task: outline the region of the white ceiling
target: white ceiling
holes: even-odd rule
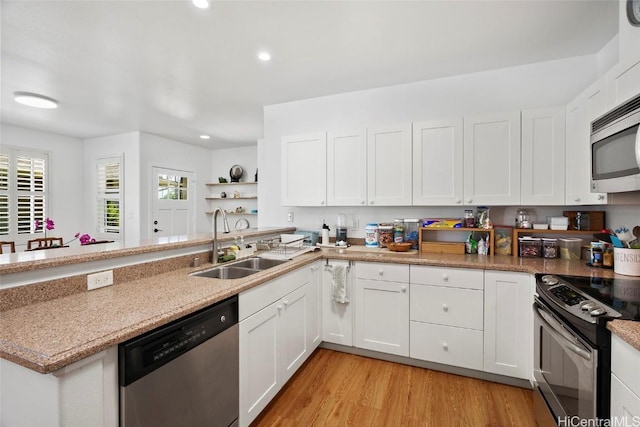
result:
[[[618,32],[618,0],[600,1],[573,0],[503,1],[217,1],[207,10],[195,9],[190,1],[2,0],[1,69],[2,122],[82,138],[96,137],[140,130],[180,141],[217,148],[254,144],[262,135],[264,105],[568,57],[596,53]],[[46,95],[61,101],[57,110],[36,110],[14,103],[12,93],[25,90]],[[263,48],[271,52],[273,60],[267,64],[259,61],[255,55]],[[213,138],[205,143],[197,137],[204,132]]]

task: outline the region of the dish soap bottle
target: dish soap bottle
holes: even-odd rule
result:
[[[329,235],[330,229],[323,219],[323,223],[321,233],[321,243],[324,247],[329,245]]]

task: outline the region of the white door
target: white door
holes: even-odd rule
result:
[[[326,178],[327,174],[326,167],[327,162],[326,155],[326,132],[317,134],[301,135],[283,137],[281,147],[281,167],[282,171],[281,184],[282,206],[326,206],[327,185]]]
[[[545,108],[547,109],[526,110],[522,112],[522,159],[521,196],[523,205],[563,205],[565,197],[565,113],[564,108]]]
[[[533,287],[532,276],[522,273],[485,271],[484,338],[484,371],[529,380],[532,372],[532,347],[533,343],[532,332],[532,320]]]
[[[327,205],[332,206],[353,206],[366,205],[367,195],[367,161],[366,154],[367,146],[365,129],[349,132],[329,133],[327,145]]]
[[[239,422],[240,426],[248,426],[275,396],[281,387],[280,376],[280,361],[278,353],[278,343],[280,339],[279,316],[279,300],[239,323],[239,350],[240,358],[239,363],[240,407]]]
[[[162,237],[192,234],[194,230],[195,197],[195,176],[194,172],[152,167],[152,187],[151,194],[152,200],[151,237]]]
[[[413,123],[413,205],[461,205],[463,196],[463,119],[454,119]]]
[[[520,111],[509,112],[464,118],[464,203],[468,205],[520,205],[520,155],[521,151]]]
[[[356,279],[355,312],[355,346],[376,351],[409,357],[409,297],[408,284],[395,282],[388,282],[376,280]]]
[[[378,206],[407,206],[412,204],[412,146],[411,123],[401,125],[372,128],[367,130],[367,180],[368,204]]]

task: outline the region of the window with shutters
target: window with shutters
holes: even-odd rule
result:
[[[0,153],[0,236],[5,240],[21,241],[30,239],[34,233],[42,233],[42,229],[34,231],[34,220],[43,222],[47,215],[48,191],[48,153],[3,147]]]
[[[121,215],[122,207],[122,157],[112,157],[108,158],[99,159],[97,163],[97,229],[98,233],[113,236],[121,233],[122,227]]]

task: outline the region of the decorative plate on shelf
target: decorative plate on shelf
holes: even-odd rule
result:
[[[238,231],[243,230],[249,228],[249,223],[247,219],[242,218],[238,220],[237,220],[235,224],[235,229]]]

